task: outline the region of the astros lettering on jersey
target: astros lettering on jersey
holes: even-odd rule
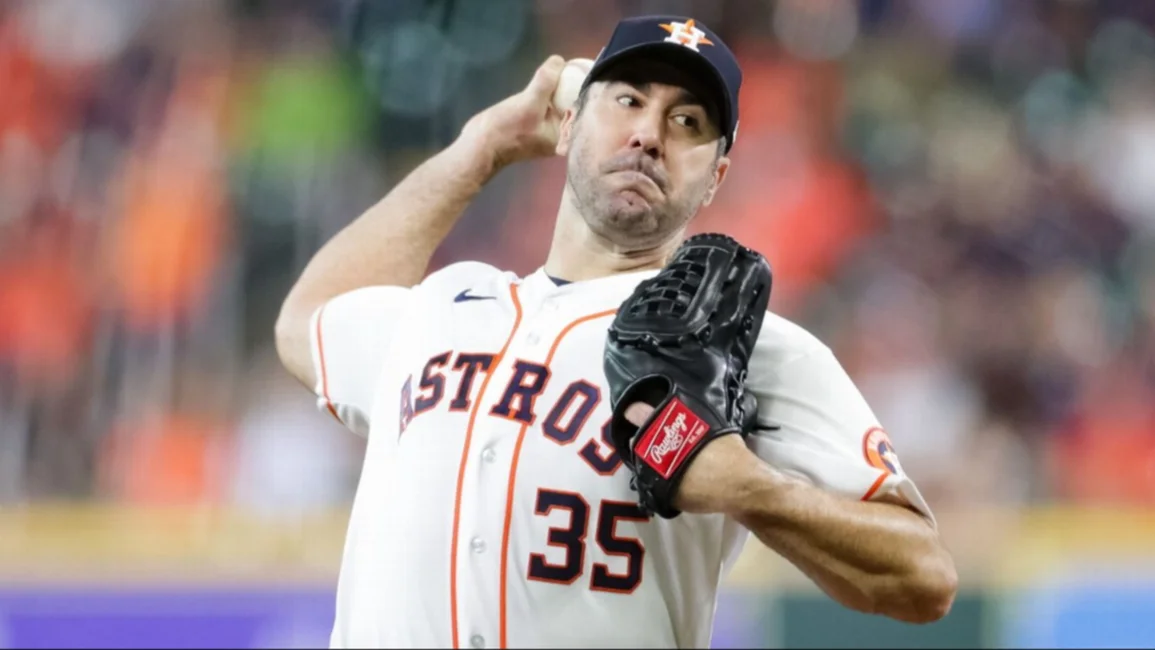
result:
[[[674,520],[641,517],[628,474],[607,439],[610,410],[602,366],[605,335],[617,307],[652,270],[572,283],[555,282],[541,269],[523,278],[474,261],[450,265],[411,288],[384,286],[359,289],[331,300],[314,314],[311,331],[319,406],[368,440],[362,475],[353,506],[338,588],[336,620],[331,640],[333,647],[709,647],[719,583],[743,547],[749,532],[725,516],[685,514]],[[748,385],[759,401],[759,421],[770,429],[753,433],[747,444],[770,465],[841,495],[861,500],[896,493],[930,518],[928,506],[901,467],[884,430],[830,349],[801,327],[768,313],[750,364]]]

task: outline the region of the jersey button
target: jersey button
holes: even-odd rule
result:
[[[480,635],[473,635],[470,640],[471,647],[480,649],[485,648],[485,639]]]
[[[491,463],[496,459],[496,455],[495,451],[491,448],[486,447],[481,454],[482,459],[486,462]]]
[[[539,336],[535,333],[530,333],[526,338],[526,342],[530,345],[536,345],[540,340]]]
[[[479,537],[475,537],[470,541],[470,546],[474,553],[482,554],[486,549],[486,543]]]

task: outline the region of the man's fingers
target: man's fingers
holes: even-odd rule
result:
[[[625,418],[634,425],[640,427],[649,418],[650,414],[654,411],[653,407],[647,404],[638,402],[631,405],[625,410]]]
[[[555,54],[547,58],[537,69],[527,88],[530,93],[539,98],[550,99],[557,86],[561,73],[566,63],[565,58]]]

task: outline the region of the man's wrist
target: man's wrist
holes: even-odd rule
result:
[[[686,511],[702,513],[718,513],[737,516],[764,492],[771,484],[766,465],[749,449],[739,435],[727,435],[709,443],[692,461],[678,493],[678,507]]]
[[[501,160],[500,148],[495,144],[495,139],[483,122],[485,116],[479,115],[469,122],[455,141],[450,146],[456,156],[463,161],[468,168],[471,176],[479,185],[483,185],[497,175],[505,165]]]

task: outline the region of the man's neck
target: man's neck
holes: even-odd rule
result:
[[[569,218],[560,214],[544,269],[549,276],[568,281],[580,281],[663,267],[678,243],[677,237],[656,247],[638,250],[623,249],[592,232],[579,215]]]

